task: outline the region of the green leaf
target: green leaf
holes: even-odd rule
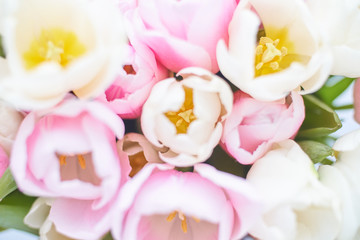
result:
[[[305,119],[297,135],[297,138],[304,138],[313,139],[331,134],[337,130],[342,126],[341,122],[338,116],[335,111],[328,106],[313,95],[303,95],[305,107]]]
[[[320,162],[322,165],[331,165],[335,162],[329,159],[326,158],[324,159]]]
[[[218,145],[214,150],[212,156],[205,162],[213,166],[217,169],[221,171],[230,173],[234,175],[242,177],[246,177],[246,175],[250,168],[250,166],[244,165],[241,164],[229,155]]]
[[[11,193],[0,202],[0,228],[11,228],[20,230],[32,233],[37,235],[37,230],[30,228],[24,224],[23,220],[26,215],[29,211],[32,205],[36,198],[27,196],[16,190]]]
[[[12,192],[17,188],[16,184],[11,174],[9,169],[8,168],[0,179],[0,203],[2,199]]]
[[[113,240],[113,238],[110,232],[106,234],[102,239],[103,240]]]
[[[307,141],[302,141],[298,142],[298,143],[303,150],[310,158],[313,162],[314,163],[320,163],[325,160],[328,156],[332,156],[334,153],[333,149],[327,145],[324,144],[319,142],[310,140],[305,140]]]
[[[337,76],[333,76],[329,78],[327,82],[320,90],[315,93],[316,96],[329,106],[333,106],[333,101],[345,91],[351,84],[354,80],[354,78],[345,78]]]
[[[3,49],[2,41],[2,37],[0,34],[0,57],[4,57],[3,58],[5,57],[5,53]]]

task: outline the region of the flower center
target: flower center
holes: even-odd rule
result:
[[[186,134],[188,128],[192,121],[196,120],[196,117],[193,112],[194,105],[193,102],[193,89],[187,87],[183,87],[185,94],[185,99],[183,104],[177,112],[171,111],[165,113],[165,116],[174,124],[176,128],[177,134],[182,134],[180,133]]]
[[[56,154],[60,164],[60,173],[61,181],[68,181],[76,179],[85,182],[90,183],[96,186],[101,185],[101,179],[97,176],[92,159],[92,153],[85,153],[83,154],[74,154],[68,155]]]
[[[184,233],[187,233],[187,219],[185,215],[180,211],[174,211],[169,214],[169,216],[165,219],[169,222],[171,222],[176,216],[178,213],[178,216],[181,221],[181,228]],[[192,217],[198,224],[200,221],[201,220],[195,217]]]
[[[255,75],[258,76],[278,72],[282,69],[279,64],[283,58],[288,53],[288,49],[284,46],[280,48],[278,46],[280,39],[273,40],[268,37],[261,37],[258,46],[256,47],[255,66]]]
[[[86,162],[83,155],[82,154],[78,154],[76,155],[78,162],[79,166],[83,169],[87,168],[86,167]],[[60,155],[59,158],[60,166],[67,165],[67,161],[66,160],[67,156],[65,155]]]
[[[52,28],[48,29],[43,29],[39,37],[34,39],[31,43],[29,49],[23,54],[23,58],[26,69],[30,70],[36,67],[44,62],[54,62],[59,64],[63,67],[67,66],[71,61],[78,57],[82,55],[86,52],[86,48],[78,39],[75,33],[58,28]]]

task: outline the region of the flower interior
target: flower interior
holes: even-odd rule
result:
[[[288,29],[277,29],[269,27],[266,27],[264,36],[261,36],[255,51],[255,76],[257,77],[263,75],[274,73],[278,72],[290,66],[294,62],[299,62],[305,64],[309,61],[309,57],[295,52],[295,43],[289,40]]]
[[[101,179],[96,175],[92,159],[92,153],[86,153],[84,154],[74,154],[68,155],[60,154],[56,154],[59,161],[60,167],[60,173],[61,181],[68,181],[72,180],[77,179],[84,182],[90,183],[96,186],[100,185]]]
[[[129,160],[131,168],[131,172],[129,174],[130,177],[132,177],[138,173],[147,163],[148,162],[146,159],[143,151],[137,153],[133,155],[131,155],[129,156]]]
[[[165,116],[174,124],[176,128],[177,134],[186,134],[188,128],[192,121],[196,120],[197,119],[193,111],[194,107],[193,100],[193,88],[183,87],[185,94],[185,99],[183,104],[177,112],[171,111],[165,113]]]
[[[169,223],[170,222],[178,215],[178,216],[181,221],[181,228],[184,233],[187,233],[188,230],[187,225],[187,219],[185,215],[180,211],[174,211],[170,213],[166,219]],[[192,217],[198,224],[200,221],[201,220],[195,217]]]
[[[287,48],[283,46],[279,49],[278,45],[280,41],[279,39],[273,40],[271,38],[267,37],[261,37],[258,45],[256,48],[256,57],[255,64],[256,74],[259,75],[271,73],[276,72],[281,70],[279,63],[283,58],[283,57],[287,55]]]
[[[26,69],[30,70],[35,68],[42,63],[47,62],[54,62],[59,64],[63,67],[65,67],[75,59],[79,57],[85,53],[86,49],[84,45],[78,39],[77,35],[73,32],[65,30],[61,28],[52,28],[48,29],[43,29],[40,34],[40,36],[36,37],[31,43],[28,50],[23,54],[23,58]]]
[[[124,65],[123,68],[127,74],[136,75],[136,71],[134,69],[132,65]]]

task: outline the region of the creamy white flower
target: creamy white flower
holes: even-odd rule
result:
[[[24,218],[24,223],[32,228],[39,229],[39,234],[40,240],[72,240],[72,238],[67,237],[57,232],[56,228],[49,218],[48,218],[51,207],[53,200],[48,198],[38,198],[33,204],[29,212]]]
[[[329,189],[322,185],[318,178],[316,171],[310,159],[293,140],[286,140],[269,152],[262,158],[256,161],[250,170],[247,176],[247,180],[262,194],[262,198],[265,208],[262,218],[250,231],[250,234],[257,238],[264,240],[271,239],[288,240],[297,239],[301,240],[306,239],[327,240],[334,239],[338,232],[340,223],[339,204],[335,194]]]
[[[10,106],[6,102],[2,101],[0,101],[0,145],[5,151],[8,155],[10,154],[13,141],[14,140],[17,133],[19,127],[24,117],[22,113],[19,112],[15,109]]]
[[[149,141],[157,147],[167,147],[167,151],[160,153],[160,158],[164,161],[177,166],[189,166],[199,162],[205,161],[211,154],[214,148],[219,142],[222,132],[222,122],[230,112],[232,107],[233,95],[229,86],[224,80],[208,71],[200,68],[187,68],[180,71],[177,75],[182,76],[183,80],[177,82],[175,78],[169,78],[158,83],[154,86],[150,95],[147,101],[144,105],[141,120],[141,124],[144,135]]]
[[[240,1],[229,27],[229,42],[227,46],[224,40],[219,42],[217,48],[217,58],[221,72],[236,86],[258,100],[273,101],[284,97],[294,90],[304,94],[318,90],[328,78],[332,62],[330,51],[321,44],[316,29],[312,24],[312,18],[303,0],[250,0],[248,1]],[[257,35],[260,28],[264,27],[265,36],[258,40]]]
[[[340,232],[337,238],[339,240],[359,239],[358,235],[360,234],[360,185],[359,187],[360,179],[360,161],[359,157],[360,153],[360,130],[356,130],[338,139],[334,144],[333,149],[338,152],[337,156],[337,160],[335,164],[331,166],[321,166],[319,170],[320,178],[323,183],[330,188],[333,189],[341,200],[342,223]]]
[[[110,85],[123,61],[123,50],[127,43],[125,32],[122,22],[122,18],[113,1],[96,0],[92,1],[82,0],[20,0],[13,13],[5,18],[3,33],[3,40],[8,70],[8,75],[0,77],[0,96],[20,108],[31,110],[35,108],[49,107],[61,101],[67,92],[72,91],[80,98],[87,98],[96,96]],[[9,2],[14,0],[3,0]]]
[[[11,13],[17,4],[18,1],[16,0],[10,1],[4,0],[0,0],[0,35],[4,34],[3,33],[3,23],[6,16]]]
[[[315,20],[314,24],[316,24],[320,31],[322,31],[324,38],[331,47],[334,60],[334,62],[331,74],[336,75],[343,75],[349,77],[360,77],[360,0],[312,0],[310,1],[306,1]]]

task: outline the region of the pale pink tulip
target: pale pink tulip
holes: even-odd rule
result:
[[[113,210],[116,199],[116,195],[111,201],[101,208],[97,208],[94,201],[72,199],[68,198],[56,198],[52,204],[48,219],[56,228],[59,232],[77,239],[98,239],[100,233],[104,233],[109,231],[114,211]],[[157,150],[151,145],[143,135],[135,133],[129,133],[124,136],[124,138],[117,142],[118,153],[124,165],[124,169],[127,169],[126,174],[130,177],[134,176],[149,162],[162,162],[159,158]],[[129,171],[128,165],[129,163],[132,171]]]
[[[264,155],[269,150],[273,143],[282,141],[293,137],[296,133],[304,120],[305,114],[304,104],[301,96],[295,92],[285,99],[273,102],[267,102],[259,101],[240,91],[234,93],[234,106],[230,116],[225,120],[223,135],[221,141],[223,148],[242,164],[251,164]]]
[[[116,137],[122,139],[124,132],[124,126],[122,120],[113,112],[98,102],[88,102],[72,99],[68,99],[58,106],[42,112],[32,112],[27,115],[21,125],[13,146],[10,166],[15,179],[20,190],[27,194],[46,197],[65,197],[86,200],[96,200],[98,207],[107,203],[116,193],[121,183],[126,180],[130,169],[127,159],[119,159],[116,146]]]
[[[211,71],[215,73],[219,70],[216,59],[216,48],[217,42],[221,39],[228,40],[227,30],[228,26],[236,6],[236,0],[209,0],[187,1],[149,0],[131,1],[125,1],[120,5],[124,11],[128,21],[131,23],[131,27],[135,29],[138,38],[150,47],[162,64],[172,71],[177,72],[183,68],[192,66],[201,67]]]
[[[261,208],[256,195],[251,186],[241,178],[217,170],[209,165],[199,164],[194,167],[195,172],[179,172],[166,165],[157,165],[153,164],[147,166],[124,186],[118,201],[117,214],[114,219],[112,233],[115,239],[135,240],[140,239],[155,239],[159,240],[176,239],[191,239],[202,240],[215,239],[232,240],[239,239],[245,235],[254,222],[258,219]]]
[[[353,98],[354,100],[354,118],[359,124],[360,122],[360,78],[356,80],[354,86]]]
[[[119,73],[117,77],[110,87],[102,94],[97,98],[107,104],[113,111],[123,118],[135,118],[140,116],[142,107],[150,93],[152,86],[158,81],[167,77],[167,71],[162,65],[157,62],[154,55],[151,50],[134,39],[128,47],[126,53],[126,59],[123,65],[119,70]]]
[[[8,156],[7,155],[1,147],[0,148],[0,179],[6,170],[9,164]]]

